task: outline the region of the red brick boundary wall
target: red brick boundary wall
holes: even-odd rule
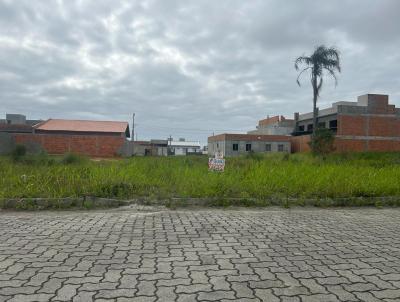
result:
[[[294,153],[303,152],[307,152],[311,151],[311,149],[308,143],[310,142],[311,138],[311,136],[309,135],[303,135],[301,136],[293,136],[290,138],[291,142],[291,152]]]
[[[117,157],[119,154],[125,142],[125,138],[119,136],[97,135],[74,135],[52,134],[13,134],[16,144],[22,144],[31,142],[38,143],[48,154],[64,154],[69,152],[87,155],[93,157]]]

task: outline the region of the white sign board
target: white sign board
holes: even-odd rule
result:
[[[225,167],[225,159],[217,158],[209,158],[209,161],[208,166],[210,171],[216,171],[223,172]]]
[[[223,159],[223,153],[221,152],[215,152],[215,158],[218,159]]]

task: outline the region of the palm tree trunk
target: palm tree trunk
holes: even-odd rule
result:
[[[314,76],[312,81],[313,91],[313,133],[314,135],[316,131],[318,126],[318,116],[317,101],[318,95],[317,80],[315,76]]]

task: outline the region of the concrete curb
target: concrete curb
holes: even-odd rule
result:
[[[137,205],[152,206],[182,207],[189,206],[212,207],[242,206],[251,207],[284,206],[282,207],[301,206],[333,207],[360,206],[374,206],[378,207],[385,206],[400,206],[400,196],[374,197],[368,197],[330,198],[316,198],[312,199],[296,198],[290,198],[279,196],[275,196],[263,199],[251,198],[217,198],[178,198],[156,199],[148,197],[140,197],[127,200],[93,197],[95,196],[85,196],[78,198],[26,198],[0,199],[0,208],[5,209],[28,210],[47,210],[52,209],[56,210],[65,209],[86,209],[113,208],[135,204]]]
[[[79,209],[104,208],[108,208],[117,207],[125,203],[121,201],[113,199],[101,198],[89,197],[85,196],[80,198],[26,198],[0,199],[0,208],[3,209],[31,210],[37,210],[60,209],[70,209],[74,208]]]
[[[286,207],[295,206],[311,206],[330,207],[353,206],[400,206],[400,196],[372,197],[359,197],[337,198],[289,198],[281,196],[270,196],[272,197],[262,199],[252,198],[227,198],[223,197],[207,198],[173,198],[157,200],[145,197],[122,201],[129,204],[152,205],[183,206],[259,206],[263,207],[268,206],[282,206]]]

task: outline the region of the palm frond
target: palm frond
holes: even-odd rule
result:
[[[295,61],[295,64],[294,65],[296,70],[298,71],[301,68],[299,67],[301,64],[305,64],[306,66],[310,66],[312,62],[311,58],[306,56],[302,56],[298,57]]]
[[[304,68],[299,74],[296,81],[299,86],[301,86],[299,79],[302,74],[306,71],[312,68],[311,66]]]
[[[335,73],[334,70],[333,70],[329,68],[325,68],[332,77],[334,78],[335,82],[335,86],[337,86],[338,81]]]

